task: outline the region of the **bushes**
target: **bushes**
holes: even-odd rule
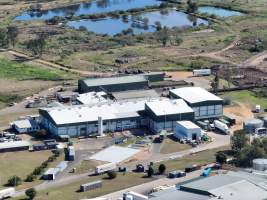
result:
[[[26,196],[30,199],[29,200],[35,199],[33,198],[35,197],[37,193],[35,189],[33,188],[29,188],[31,189],[27,189],[25,192]]]
[[[41,175],[45,170],[48,167],[49,163],[55,161],[57,157],[59,157],[61,153],[60,151],[53,151],[53,155],[51,156],[38,167],[36,167],[32,173],[28,175],[27,176],[25,180],[27,182],[32,182],[37,179],[37,176]]]
[[[7,185],[10,186],[14,187],[20,185],[22,182],[21,178],[15,175],[11,177],[10,177],[7,182]]]
[[[113,179],[117,177],[117,172],[116,172],[112,170],[111,170],[107,172],[107,174],[109,178],[109,179]]]

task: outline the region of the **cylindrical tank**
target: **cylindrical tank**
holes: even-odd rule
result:
[[[253,162],[253,169],[260,171],[264,171],[267,170],[267,159],[254,159]]]
[[[266,117],[265,116],[263,120],[264,122],[264,126],[267,127],[267,116]]]
[[[255,133],[255,129],[263,127],[263,121],[259,119],[248,119],[250,120],[245,120],[243,124],[243,128],[246,132],[250,134]]]

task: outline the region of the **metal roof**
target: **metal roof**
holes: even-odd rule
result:
[[[182,126],[187,129],[199,129],[201,128],[192,122],[190,121],[177,121],[176,123]]]
[[[193,104],[194,103],[198,103],[208,101],[222,101],[222,99],[215,95],[202,88],[198,87],[182,87],[184,88],[179,88],[171,90],[170,91],[170,92],[179,97],[183,99],[189,103]]]
[[[88,105],[94,105],[98,103],[108,102],[107,101],[107,100],[102,96],[107,94],[104,92],[88,92],[90,93],[79,94],[77,98],[76,98],[80,103]]]
[[[125,76],[117,77],[99,78],[92,78],[83,80],[85,84],[91,87],[94,86],[112,85],[119,84],[131,83],[138,82],[145,82],[148,80],[144,77],[146,76],[135,75],[133,76]]]
[[[30,120],[26,119],[21,120],[13,121],[11,124],[16,126],[17,127],[21,129],[29,128],[33,127],[32,126],[30,122]]]
[[[148,199],[153,200],[175,200],[179,199],[184,200],[207,200],[211,198],[208,196],[192,193],[179,190],[176,188],[170,188],[172,189],[168,189],[164,190],[154,193],[151,194],[151,198]]]
[[[45,108],[50,116],[58,126],[59,125],[76,123],[89,122],[93,122],[98,120],[98,117],[102,117],[103,120],[108,120],[117,119],[120,117],[139,117],[138,111],[144,110],[145,104],[145,100],[138,100],[140,101],[122,102],[118,102],[109,104],[107,103],[100,105],[91,106],[87,105],[73,106],[69,106],[49,109]]]
[[[221,199],[228,200],[253,200],[263,200],[267,198],[267,191],[261,188],[256,186],[256,185],[245,180],[244,180],[229,184],[216,189],[210,191],[210,193],[211,193],[217,197],[212,199],[218,199],[219,196]]]
[[[155,90],[151,89],[152,90],[135,90],[119,92],[113,92],[112,94],[117,100],[130,99],[147,98],[156,98],[160,96]]]
[[[97,153],[90,157],[90,159],[114,163],[119,163],[125,160],[139,152],[139,150],[131,148],[122,147],[116,146],[111,146]]]
[[[226,185],[241,181],[243,179],[239,177],[232,176],[221,174],[220,175],[212,176],[209,177],[204,179],[200,179],[183,185],[181,187],[191,188],[194,189],[207,192],[211,192],[209,191],[223,186]]]
[[[180,99],[176,100],[162,99],[163,100],[155,101],[148,101],[146,104],[155,115],[158,116],[170,115],[174,114],[189,113],[194,112],[185,102],[184,100]]]
[[[8,142],[0,143],[0,149],[7,149],[16,148],[23,147],[27,147],[31,146],[31,143],[28,141],[14,141],[12,142]]]
[[[51,168],[47,169],[43,175],[57,174],[60,170],[59,168]]]

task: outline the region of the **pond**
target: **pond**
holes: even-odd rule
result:
[[[155,24],[159,22],[163,28],[165,26],[170,28],[175,27],[187,27],[198,26],[202,24],[207,26],[208,21],[203,19],[194,17],[185,13],[173,10],[167,11],[157,11],[144,13],[139,15],[129,16],[125,19],[120,18],[118,19],[112,18],[108,18],[97,20],[84,20],[72,21],[68,22],[68,26],[78,29],[81,27],[85,27],[89,31],[94,32],[98,34],[106,34],[114,36],[115,35],[122,32],[124,30],[131,28],[135,34],[138,34],[146,32],[152,32],[156,31],[156,26]]]
[[[78,16],[84,14],[94,14],[105,13],[119,10],[123,11],[128,10],[134,8],[143,8],[147,6],[149,6],[160,5],[161,1],[157,0],[93,0],[95,1],[88,2],[84,2],[79,4],[47,10],[41,11],[36,12],[30,11],[25,12],[15,18],[15,20],[35,20],[33,19],[45,20],[50,19],[56,16],[64,17],[65,16],[73,15]]]
[[[204,13],[213,14],[220,17],[225,17],[240,16],[244,15],[244,13],[236,11],[223,8],[218,7],[206,6],[201,6],[203,7],[199,7],[198,11],[201,13]]]

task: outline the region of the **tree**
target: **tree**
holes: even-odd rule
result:
[[[187,12],[190,13],[195,13],[198,9],[198,4],[197,3],[192,1],[193,0],[188,0],[187,3]]]
[[[162,26],[160,22],[158,21],[155,22],[156,30],[158,31],[162,30]]]
[[[25,180],[27,182],[32,182],[37,178],[36,175],[32,174],[31,174],[27,175],[27,176]]]
[[[158,40],[161,41],[162,45],[165,47],[167,44],[168,39],[169,41],[169,34],[168,29],[165,25],[162,30],[158,32]]]
[[[30,199],[28,200],[33,200],[37,193],[35,189],[34,188],[30,188],[26,190],[25,192],[26,196]]]
[[[14,187],[20,185],[22,181],[21,178],[15,175],[11,177],[8,179],[7,185],[10,186]]]
[[[149,166],[148,170],[147,171],[147,177],[150,177],[154,175],[154,168],[153,170],[152,166]]]
[[[164,174],[166,170],[166,166],[164,164],[160,164],[158,169],[159,173],[160,174]]]
[[[240,131],[235,131],[232,137],[231,138],[231,142],[232,150],[236,151],[237,152],[241,150],[243,148],[248,145],[249,139],[245,132],[242,130],[238,130]]]
[[[5,28],[0,28],[0,47],[6,47],[8,45],[7,36],[7,29]]]
[[[266,137],[262,139],[262,145],[266,155],[267,153],[267,138]]]
[[[226,163],[227,159],[227,156],[222,152],[217,152],[216,155],[216,162],[221,163],[219,164],[223,164]]]
[[[29,41],[27,45],[27,48],[32,51],[35,56],[41,57],[46,45],[46,41],[47,37],[45,34],[41,34],[39,35],[35,38]]]
[[[243,148],[238,152],[238,156],[236,158],[237,164],[241,167],[251,167],[253,159],[259,158],[263,158],[265,155],[265,153],[263,149],[258,147],[251,146],[247,146]]]
[[[18,26],[15,26],[11,25],[13,26],[8,26],[7,29],[7,36],[8,42],[12,44],[13,48],[14,47],[17,39],[18,33],[19,35],[19,31],[17,27]]]
[[[116,172],[112,170],[111,170],[107,172],[107,174],[109,178],[109,179],[113,179],[117,177],[117,172]]]

